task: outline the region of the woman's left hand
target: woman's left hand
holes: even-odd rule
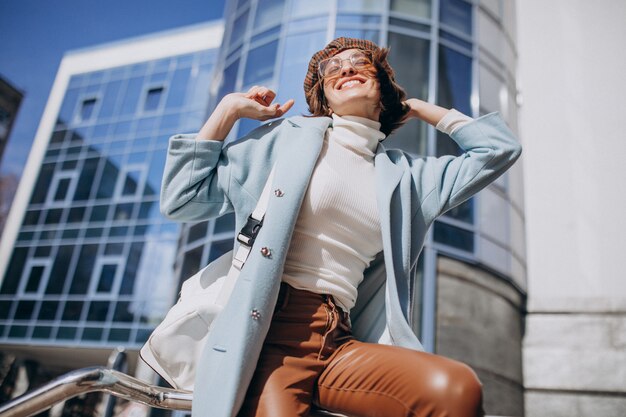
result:
[[[409,105],[409,111],[405,117],[405,122],[413,118],[417,118],[426,122],[434,126],[436,126],[449,110],[445,108],[427,102],[416,98],[410,98],[403,103]]]

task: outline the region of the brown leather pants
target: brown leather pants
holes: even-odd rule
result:
[[[352,339],[348,317],[334,302],[332,297],[295,289],[283,283],[272,322],[254,375],[238,417],[281,417],[316,416],[316,407],[352,417],[424,417],[428,416],[449,417],[469,417],[482,416],[482,389],[476,375],[469,367],[459,362],[436,355],[393,346],[364,343]]]

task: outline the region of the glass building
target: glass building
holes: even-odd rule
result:
[[[180,225],[164,218],[159,211],[159,191],[169,135],[183,131],[196,131],[203,122],[207,111],[209,87],[223,28],[221,22],[199,25],[146,37],[69,53],[64,57],[25,171],[37,173],[22,180],[8,223],[16,225],[2,241],[2,280],[0,288],[0,344],[4,350],[37,351],[37,347],[63,347],[100,348],[105,353],[118,346],[134,349],[140,347],[174,300],[179,285],[173,275]],[[81,356],[80,350],[73,350],[72,355]]]

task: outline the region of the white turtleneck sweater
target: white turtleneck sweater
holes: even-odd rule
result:
[[[338,116],[333,114],[333,124],[326,132],[321,152],[313,172],[294,230],[284,269],[283,281],[295,288],[322,294],[332,294],[342,309],[348,311],[355,305],[358,286],[362,279],[364,270],[382,248],[382,238],[376,197],[374,157],[378,142],[386,137],[380,130],[380,123],[369,119],[353,116]],[[448,133],[466,123],[470,118],[452,109],[442,120],[437,128]]]

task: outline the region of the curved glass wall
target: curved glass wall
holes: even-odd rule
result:
[[[461,0],[316,0],[229,0],[226,5],[226,29],[212,89],[214,105],[223,95],[233,91],[244,91],[254,85],[265,85],[276,91],[278,103],[294,97],[296,103],[290,114],[308,114],[302,84],[310,56],[338,35],[365,38],[392,49],[389,57],[399,83],[405,87],[408,95],[451,107],[476,117],[491,111],[502,111],[511,126],[515,128],[515,81],[512,74],[515,62],[514,43],[504,31],[502,21],[513,8],[508,2],[493,0],[480,3]],[[414,326],[418,331],[421,324],[432,327],[436,254],[444,254],[484,265],[508,279],[524,269],[522,204],[511,200],[508,175],[476,197],[452,210],[437,221],[427,242],[423,262],[424,285],[414,289],[415,297],[423,300],[424,308],[414,312]],[[389,138],[387,146],[402,148],[416,155],[456,154],[460,151],[453,141],[422,122],[412,121]],[[179,264],[185,265],[183,277],[196,270],[212,258],[212,245],[224,242],[212,235],[213,222],[185,229]],[[233,140],[259,125],[257,121],[241,120],[228,139]],[[428,330],[422,329],[424,341],[429,344]],[[198,232],[200,226],[205,234]]]

